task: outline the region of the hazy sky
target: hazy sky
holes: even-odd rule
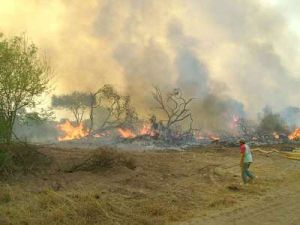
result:
[[[300,2],[297,0],[266,0],[266,2],[271,4],[273,6],[277,7],[277,11],[278,10],[286,17],[288,24],[289,28],[293,31],[297,33],[298,36],[300,36]]]
[[[0,0],[0,31],[7,35],[19,34],[23,32],[39,46],[41,52],[49,56],[55,74],[56,92],[61,93],[77,90],[94,90],[106,83],[113,84],[123,92],[131,93],[136,104],[142,109],[151,96],[150,93],[151,85],[158,85],[162,87],[182,87],[188,94],[202,97],[210,93],[231,97],[243,103],[247,112],[257,112],[266,104],[279,109],[288,105],[300,106],[300,93],[299,89],[300,79],[300,51],[299,47],[300,31],[300,2],[296,0],[168,0],[161,1],[145,0],[90,0],[82,1],[60,0]]]

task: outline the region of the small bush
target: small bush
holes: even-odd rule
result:
[[[10,155],[7,151],[0,149],[0,168],[3,168],[7,166],[11,159]]]
[[[32,146],[20,144],[13,144],[9,145],[0,145],[0,175],[12,175],[16,173],[22,173],[26,174],[27,173],[36,171],[50,164],[51,163],[51,159],[38,151],[35,146]]]
[[[272,132],[285,133],[287,130],[287,126],[285,122],[280,116],[279,114],[267,113],[269,114],[264,115],[264,116],[260,122],[260,123],[257,129],[258,133],[274,133]]]
[[[11,200],[11,195],[7,192],[3,192],[5,193],[0,193],[0,204],[2,204],[9,203]]]
[[[71,168],[68,172],[81,171],[88,171],[105,170],[116,167],[125,167],[132,170],[136,168],[136,163],[134,159],[128,157],[123,153],[108,149],[100,149],[98,150],[97,150],[89,157],[83,162],[76,165]]]
[[[13,171],[13,167],[12,158],[10,152],[6,150],[2,149],[0,149],[0,174],[6,174],[11,173],[12,169]]]

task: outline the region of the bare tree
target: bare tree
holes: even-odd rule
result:
[[[83,120],[85,113],[89,108],[91,99],[90,95],[88,93],[80,92],[74,91],[76,92],[74,92],[70,94],[57,96],[58,95],[53,95],[52,98],[52,106],[56,108],[68,109],[72,112],[75,118],[77,125],[79,125]]]
[[[195,98],[191,98],[187,99],[183,96],[181,89],[175,89],[170,93],[169,93],[164,96],[161,91],[158,87],[154,87],[154,90],[152,94],[154,99],[158,106],[157,109],[158,109],[163,112],[166,117],[166,128],[169,129],[174,125],[184,121],[189,121],[189,132],[190,130],[191,132],[192,128],[193,119],[191,111],[188,107],[193,100]]]
[[[34,44],[28,43],[27,39],[23,36],[17,36],[10,39],[5,38],[0,33],[0,124],[2,137],[7,143],[11,142],[13,131],[13,129],[18,113],[22,113],[22,109],[29,108],[31,109],[35,107],[38,102],[38,97],[45,93],[49,87],[50,75],[49,67],[47,61],[41,59],[38,54],[37,48]]]

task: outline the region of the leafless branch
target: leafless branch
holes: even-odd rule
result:
[[[175,89],[164,97],[159,87],[154,87],[154,90],[152,94],[154,99],[157,104],[157,109],[161,110],[165,115],[166,117],[166,128],[169,129],[174,125],[184,121],[189,120],[190,124],[190,129],[189,127],[190,132],[192,130],[192,126],[193,120],[191,112],[189,108],[190,103],[195,99],[193,98],[186,99],[183,95],[181,89]]]

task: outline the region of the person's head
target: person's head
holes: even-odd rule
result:
[[[239,142],[240,145],[244,145],[246,143],[244,139],[240,139]]]

